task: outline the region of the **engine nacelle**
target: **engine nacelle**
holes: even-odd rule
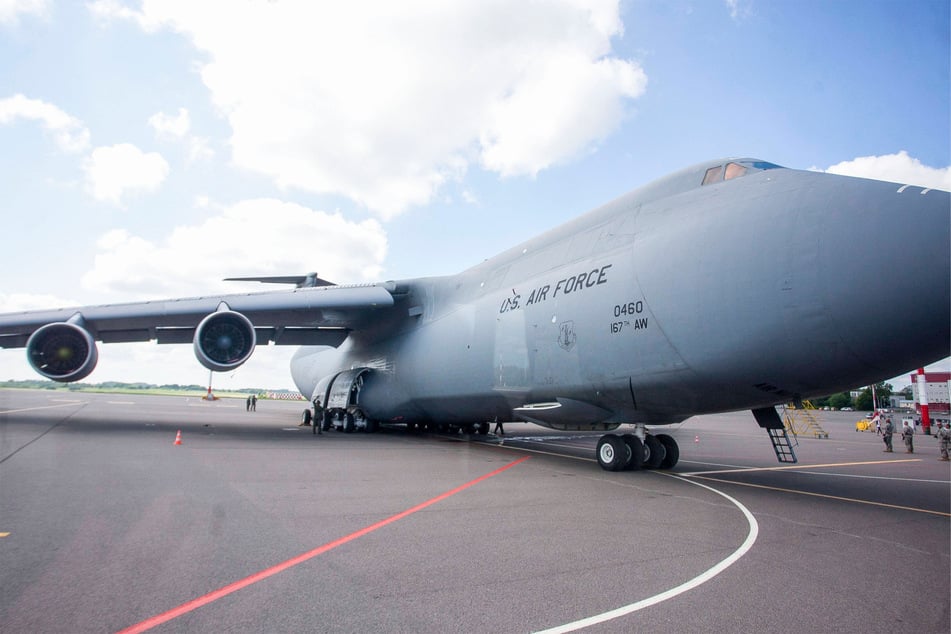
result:
[[[98,353],[93,336],[86,329],[71,323],[62,322],[48,324],[35,331],[27,341],[26,349],[29,362],[38,373],[49,379],[60,382],[71,382],[80,380],[86,377],[95,369],[98,359]]]
[[[228,310],[220,310],[205,317],[196,329],[193,342],[196,356],[202,365],[212,371],[226,372],[238,367],[250,358],[256,344],[255,330],[249,319],[240,313]]]

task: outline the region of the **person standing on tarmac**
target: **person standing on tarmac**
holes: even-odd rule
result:
[[[257,399],[256,395],[252,395],[251,398],[251,411],[256,411],[256,407]]]
[[[906,447],[906,453],[914,453],[913,441],[914,433],[914,429],[907,421],[903,421],[902,438]]]
[[[894,430],[894,427],[892,423],[891,418],[886,418],[886,423],[883,432],[883,439],[886,447],[884,452],[893,452],[892,442],[892,438]]]
[[[320,397],[316,397],[313,403],[314,407],[314,411],[312,423],[312,434],[322,434],[322,425],[324,414],[324,409],[321,404]]]
[[[951,445],[951,424],[945,422],[939,430],[937,435],[940,445],[941,456],[938,460],[945,461],[949,461],[949,445]]]

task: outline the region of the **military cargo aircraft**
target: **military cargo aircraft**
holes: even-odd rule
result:
[[[230,371],[247,361],[257,344],[301,345],[290,366],[295,384],[307,399],[320,399],[323,415],[314,425],[373,431],[380,423],[457,429],[486,434],[491,420],[522,420],[561,430],[611,430],[630,424],[632,433],[602,435],[595,455],[604,469],[673,468],[680,453],[674,438],[647,429],[680,422],[695,414],[750,409],[769,433],[780,460],[795,461],[775,406],[871,383],[944,358],[951,347],[951,256],[949,246],[950,193],[921,187],[789,169],[757,159],[722,159],[688,168],[642,187],[456,275],[339,286],[315,276],[240,279],[296,283],[296,289],[0,314],[0,347],[25,347],[30,364],[44,377],[69,383],[91,374],[98,358],[96,342],[192,343],[198,360],[212,371]],[[902,301],[884,301],[883,294],[902,294]]]

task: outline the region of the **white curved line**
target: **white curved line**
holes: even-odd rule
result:
[[[695,588],[715,577],[737,561],[751,549],[758,536],[758,524],[751,512],[741,503],[725,493],[707,485],[674,475],[668,474],[663,474],[690,484],[698,486],[713,492],[725,498],[741,510],[748,522],[750,529],[747,537],[741,546],[728,557],[698,576],[682,584],[664,592],[623,607],[539,632],[538,634],[555,634],[574,631],[627,615],[672,598]]]

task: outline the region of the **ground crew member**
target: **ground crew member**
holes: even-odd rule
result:
[[[913,453],[914,449],[913,444],[914,428],[908,424],[908,420],[903,422],[902,438],[906,447],[906,453]]]
[[[892,438],[894,430],[894,427],[892,423],[891,418],[887,418],[885,426],[883,432],[883,438],[886,448],[883,452],[893,452],[892,442]]]
[[[322,434],[322,425],[324,414],[324,409],[321,404],[320,397],[316,397],[313,402],[314,406],[313,424],[312,431],[313,434]]]
[[[941,456],[938,460],[945,461],[949,461],[949,445],[951,445],[951,424],[945,422],[938,432],[938,438],[940,445]]]

